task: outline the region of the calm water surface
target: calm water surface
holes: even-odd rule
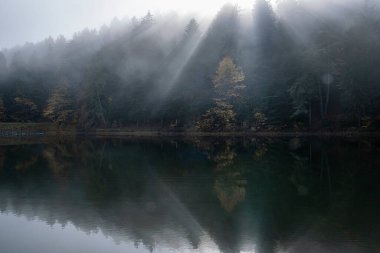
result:
[[[4,253],[159,252],[166,253],[189,252],[315,253],[326,252],[353,253],[380,252],[380,140],[324,139],[326,140],[289,138],[261,139],[244,138],[232,139],[121,139],[29,140],[2,140],[0,147],[0,252]]]

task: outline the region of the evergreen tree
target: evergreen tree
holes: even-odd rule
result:
[[[186,27],[185,32],[185,34],[183,40],[186,41],[187,41],[197,34],[199,31],[199,25],[196,19],[192,18]]]
[[[7,61],[3,53],[1,51],[0,53],[0,80],[1,82],[3,78],[4,79],[8,69],[7,66]]]
[[[380,20],[379,9],[370,4],[370,1],[366,1],[360,11],[360,15],[354,17],[356,21],[354,25],[345,33],[344,40],[340,44],[338,72],[338,83],[342,96],[341,100],[345,111],[346,120],[350,122],[354,121],[358,127],[361,127],[366,118],[370,117],[379,121],[380,97],[380,89],[378,83],[380,79],[380,74],[379,70],[380,62]]]
[[[318,96],[318,88],[317,83],[314,77],[309,75],[304,75],[297,79],[294,83],[289,90],[289,92],[293,102],[294,110],[293,116],[298,117],[308,115],[309,125],[310,127],[312,124],[312,109],[313,103],[317,100]]]
[[[31,122],[36,121],[40,113],[38,107],[36,103],[30,99],[24,97],[18,96],[14,98],[15,106],[13,109],[14,110],[11,115],[12,120],[19,122]]]
[[[214,92],[212,85],[212,78],[221,58],[227,55],[235,56],[237,48],[238,21],[239,13],[237,7],[226,3],[218,13],[195,51],[184,68],[176,83],[171,95],[176,100],[178,100],[187,105],[183,114],[189,125],[193,125],[193,119],[197,117],[210,107],[210,99]]]
[[[112,82],[108,71],[99,58],[95,58],[93,63],[89,67],[87,72],[86,81],[86,86],[85,91],[82,98],[82,103],[80,113],[80,121],[82,126],[86,128],[90,127],[99,126],[105,127],[109,123],[108,120],[109,109],[110,109],[112,99],[109,94],[111,87],[110,83]]]
[[[4,122],[6,119],[6,109],[2,98],[0,98],[0,122]]]
[[[141,19],[140,23],[136,26],[135,25],[134,32],[136,33],[140,33],[145,31],[149,29],[153,26],[154,22],[154,18],[150,11],[148,11],[148,13]]]

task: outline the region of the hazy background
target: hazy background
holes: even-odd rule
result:
[[[97,127],[166,128],[186,129],[197,128],[205,122],[205,132],[216,126],[219,130],[232,129],[228,122],[233,122],[242,129],[255,129],[262,127],[269,129],[317,129],[327,126],[339,128],[354,127],[380,129],[380,17],[379,0],[236,0],[227,5],[221,0],[201,1],[150,0],[136,1],[59,1],[6,1],[1,6],[0,46],[8,48],[0,51],[0,122],[54,122],[58,124],[79,125],[85,129]],[[222,77],[237,80],[242,84],[225,86],[229,92],[217,90]],[[228,96],[231,104],[217,104]],[[215,119],[222,119],[222,124],[207,124]]]
[[[81,30],[86,27],[91,28],[98,28],[104,24],[108,24],[114,17],[122,18],[135,16],[139,17],[150,11],[154,13],[174,11],[182,13],[190,13],[195,12],[200,15],[207,16],[215,14],[226,1],[222,0],[192,1],[168,0],[59,0],[0,0],[0,48],[8,48],[17,45],[21,45],[27,42],[36,42],[45,38],[50,35],[54,37],[62,34],[66,37],[71,37],[74,32]],[[253,1],[245,0],[233,0],[227,2],[238,3],[243,7],[248,7],[253,5]]]

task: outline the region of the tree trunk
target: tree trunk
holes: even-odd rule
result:
[[[311,129],[312,125],[312,110],[311,103],[309,103],[309,129]]]
[[[98,103],[99,103],[101,117],[103,122],[102,122],[104,126],[106,126],[106,122],[104,114],[103,106],[101,102],[99,94],[98,89],[96,89]]]
[[[323,98],[323,94],[321,84],[319,81],[319,94],[320,110],[321,119],[323,122],[324,116],[324,111]]]
[[[326,99],[325,102],[325,109],[324,107],[325,112],[325,116],[327,116],[328,108],[330,97],[330,83],[329,83],[327,85]],[[329,82],[329,79],[328,81]]]

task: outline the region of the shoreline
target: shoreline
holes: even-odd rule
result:
[[[85,133],[84,135],[98,137],[166,137],[380,137],[380,131],[369,132],[337,131],[336,132],[328,131],[309,132],[305,131],[303,132],[281,131],[270,131],[266,132],[264,131],[260,132],[248,131],[224,132],[209,132],[187,131],[179,131],[175,132],[169,131],[118,131],[114,131],[96,130]],[[80,131],[78,134],[81,135]]]
[[[179,129],[174,131],[169,129],[154,129],[144,128],[140,129],[126,128],[101,129],[103,128],[84,130],[78,129],[74,126],[70,126],[61,128],[49,123],[0,123],[0,139],[15,138],[32,138],[55,137],[65,136],[98,137],[380,137],[380,130],[357,130],[353,129],[347,130],[339,130],[333,131],[329,130],[309,131],[293,131],[289,130],[277,131],[252,131],[248,130],[224,132],[202,132],[194,130]]]

